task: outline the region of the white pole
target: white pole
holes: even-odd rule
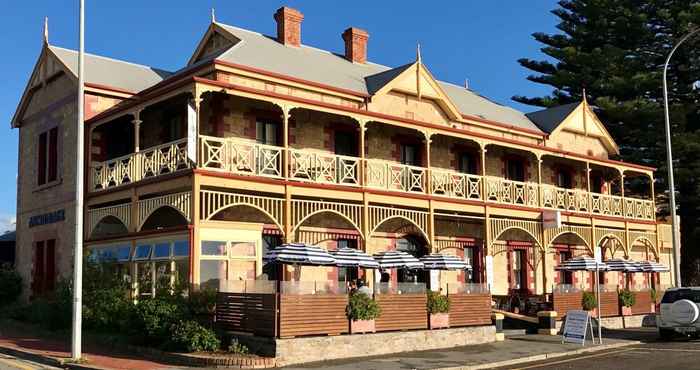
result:
[[[672,49],[668,55],[664,65],[663,76],[663,90],[664,104],[665,126],[667,157],[667,165],[669,188],[669,197],[672,227],[672,243],[674,255],[674,279],[677,287],[681,287],[680,256],[678,225],[676,215],[675,188],[673,170],[673,163],[671,141],[671,133],[668,98],[667,77],[667,70],[671,58],[679,46],[685,41],[696,33],[700,32],[700,27],[685,35],[678,42]]]
[[[82,269],[83,250],[82,248],[83,242],[83,192],[84,170],[83,166],[84,146],[84,0],[79,0],[79,41],[78,64],[78,94],[77,123],[76,132],[77,140],[75,192],[76,199],[75,216],[74,272],[73,281],[73,308],[72,331],[72,360],[80,360],[82,356],[81,346],[82,342]]]
[[[602,344],[602,337],[601,310],[600,293],[599,270],[598,260],[596,262],[595,278],[597,301],[597,314],[598,328],[599,344]],[[592,343],[595,343],[594,339]]]

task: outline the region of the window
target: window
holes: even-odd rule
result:
[[[171,255],[171,249],[170,251],[171,244],[168,242],[160,242],[162,243],[158,243],[154,246],[152,259],[169,259]]]
[[[274,122],[260,121],[256,121],[256,141],[261,144],[277,146],[279,142],[279,127],[278,123]]]
[[[200,260],[200,287],[218,290],[220,282],[227,279],[226,260]]]
[[[464,274],[465,278],[465,283],[476,283],[475,277],[476,273],[475,274],[474,257],[474,248],[464,248],[464,260],[472,266],[472,269],[466,270]]]
[[[147,245],[138,245],[136,248],[132,259],[135,261],[142,260],[147,260],[150,258],[152,246],[149,244]]]
[[[571,172],[568,171],[563,169],[558,169],[556,173],[557,186],[561,188],[569,189],[573,188],[573,182]]]
[[[513,279],[511,289],[522,290],[527,288],[525,285],[526,281],[525,274],[526,271],[525,266],[525,250],[513,250],[512,257],[512,265]]]
[[[262,240],[262,249],[263,256],[276,247],[282,244],[282,237],[279,235],[263,235]],[[263,280],[265,276],[269,280],[279,280],[280,275],[279,272],[280,272],[279,265],[274,263],[265,263],[262,268],[263,276]]]
[[[341,130],[336,130],[334,133],[334,142],[335,146],[334,150],[336,155],[351,156],[358,156],[358,146],[355,134],[353,132]]]
[[[569,285],[573,284],[573,273],[570,271],[559,271],[559,280],[560,284],[565,284]],[[561,264],[568,260],[572,258],[572,253],[569,251],[559,251],[559,264]]]
[[[201,254],[204,256],[226,256],[226,241],[202,241],[201,246]]]
[[[244,241],[240,240],[226,241],[217,241],[203,240],[200,245],[202,253],[200,264],[200,286],[206,288],[215,289],[219,289],[221,281],[234,280],[254,280],[258,272],[256,263],[258,251],[258,246],[256,241]]]
[[[597,193],[605,193],[604,189],[604,182],[602,177],[598,174],[593,174],[595,175],[591,175],[591,191]]]
[[[32,284],[32,293],[35,295],[40,295],[53,290],[55,283],[55,249],[56,239],[50,239],[43,241],[39,241],[35,243],[34,254],[34,262]]]
[[[520,159],[506,159],[506,177],[508,180],[519,181],[525,181],[525,174],[523,161]]]
[[[38,155],[37,170],[37,185],[40,186],[57,180],[58,176],[58,128],[54,127],[47,131],[40,134],[39,137]]]
[[[401,144],[401,155],[400,160],[402,164],[416,166],[420,166],[420,152],[418,146],[413,144]]]
[[[343,248],[352,248],[357,249],[357,240],[355,239],[338,239],[337,242],[337,247],[338,249]]]
[[[475,157],[470,153],[460,153],[458,159],[459,157],[459,172],[467,174],[477,174],[477,167]]]

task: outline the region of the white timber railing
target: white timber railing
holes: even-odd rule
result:
[[[149,148],[141,151],[101,162],[92,162],[90,170],[91,174],[91,190],[96,191],[117,187],[165,174],[171,173],[192,167],[187,157],[187,139],[182,139]]]
[[[623,198],[619,196],[608,195],[604,194],[594,193],[590,193],[591,201],[591,213],[603,215],[608,216],[624,216],[623,207]]]
[[[588,212],[589,208],[589,199],[587,190],[577,189],[568,189],[546,184],[541,184],[541,193],[542,207],[546,208],[578,212]]]
[[[432,193],[436,195],[441,195],[456,198],[478,200],[482,200],[482,177],[478,175],[460,173],[455,171],[443,169],[431,169],[431,175]]]
[[[539,207],[538,190],[538,184],[534,183],[517,181],[491,176],[485,176],[486,186],[486,200],[502,204],[519,205],[531,207]]]
[[[396,162],[374,159],[370,159],[366,161],[367,186],[374,188],[407,192],[415,192],[424,193],[426,190],[426,168],[401,164]]]
[[[360,159],[355,157],[337,155],[328,153],[308,150],[289,149],[290,155],[290,164],[289,175],[290,179],[330,184],[359,185]]]
[[[253,141],[246,141],[235,138],[222,138],[200,135],[200,167],[205,169],[240,174],[270,177],[282,177],[283,173],[282,169],[284,149],[281,147],[259,144]]]

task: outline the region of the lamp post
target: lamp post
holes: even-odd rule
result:
[[[664,64],[663,77],[663,89],[666,139],[667,155],[667,165],[670,199],[669,198],[670,205],[672,228],[672,243],[674,255],[674,278],[677,287],[681,287],[680,258],[679,242],[678,237],[679,236],[676,215],[675,188],[673,170],[673,163],[671,143],[671,133],[669,113],[667,78],[667,72],[670,59],[681,44],[694,35],[700,32],[700,27],[693,30],[681,38],[674,46],[668,55]]]

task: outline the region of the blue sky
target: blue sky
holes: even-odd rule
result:
[[[517,59],[523,57],[541,58],[540,46],[530,35],[534,32],[556,32],[557,18],[549,12],[556,7],[556,0],[504,1],[437,1],[426,3],[407,1],[308,1],[226,0],[214,1],[148,0],[122,0],[118,1],[86,0],[86,48],[88,52],[171,70],[178,69],[185,64],[208,25],[211,7],[215,8],[218,21],[267,34],[275,34],[275,25],[272,15],[279,6],[286,5],[299,9],[305,16],[302,28],[302,43],[337,52],[343,51],[342,31],[349,26],[364,28],[370,33],[368,50],[369,60],[394,67],[415,59],[416,42],[420,42],[423,60],[436,78],[459,84],[468,79],[470,88],[496,101],[528,112],[534,109],[514,103],[509,98],[515,94],[535,95],[548,93],[549,89],[527,81],[528,71],[518,65]],[[0,18],[0,49],[7,53],[3,59],[3,87],[0,91],[0,118],[5,127],[0,132],[0,172],[6,175],[0,177],[0,231],[14,216],[16,207],[17,131],[9,129],[12,116],[41,48],[43,17],[49,16],[49,37],[52,44],[72,48],[77,47],[77,0],[42,1],[26,0],[3,7],[4,14]]]

